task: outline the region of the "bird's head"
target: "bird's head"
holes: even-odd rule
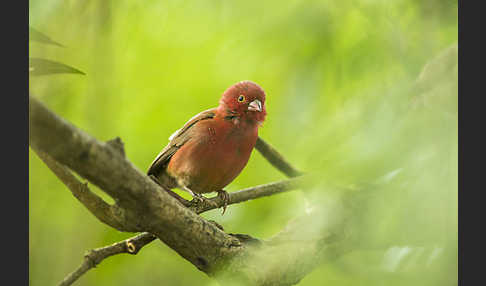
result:
[[[221,109],[230,116],[237,116],[242,119],[251,121],[262,124],[266,115],[265,97],[265,93],[261,87],[255,83],[250,81],[241,81],[231,86],[223,93],[219,103]]]

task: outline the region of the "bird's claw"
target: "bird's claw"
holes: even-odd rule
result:
[[[196,201],[194,202],[201,203],[204,201],[204,197],[203,196],[199,194],[194,194],[196,195],[192,198]]]
[[[218,192],[218,196],[223,202],[223,209],[222,214],[223,216],[225,212],[229,201],[229,193],[224,190],[219,190]]]
[[[193,203],[197,205],[198,204],[202,203],[206,203],[212,206],[217,207],[217,204],[213,201],[212,200],[207,198],[202,195],[197,193],[193,193]]]

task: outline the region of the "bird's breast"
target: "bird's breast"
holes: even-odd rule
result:
[[[250,126],[236,125],[229,121],[228,122],[210,121],[209,120],[198,123],[197,130],[189,141],[180,148],[173,156],[168,165],[167,170],[170,175],[178,179],[195,192],[202,193],[211,192],[220,190],[230,183],[240,173],[247,163],[254,147],[258,136],[257,126]]]

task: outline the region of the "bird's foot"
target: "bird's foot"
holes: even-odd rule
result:
[[[195,194],[195,196],[193,196],[193,201],[197,204],[201,203],[202,204],[207,204],[212,206],[216,208],[218,207],[217,203],[210,199],[205,197],[201,194]]]
[[[193,196],[193,201],[197,203],[203,203],[206,198],[200,194],[198,193],[191,193],[192,198]]]
[[[204,204],[208,204],[212,206],[217,207],[217,204],[213,201],[205,197],[201,194],[197,193],[195,193],[191,190],[189,188],[185,187],[184,189],[193,197],[193,200],[190,202],[197,205],[202,203]]]
[[[217,195],[223,202],[223,207],[222,214],[223,216],[225,212],[228,204],[229,202],[229,193],[224,190],[221,190],[217,191],[218,195]]]

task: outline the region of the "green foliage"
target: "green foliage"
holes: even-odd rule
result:
[[[54,41],[46,35],[35,29],[31,27],[29,27],[29,41],[34,41],[46,44],[57,45],[55,46],[63,47],[62,45]]]
[[[297,191],[230,206],[224,216],[215,210],[202,215],[223,225],[228,232],[249,234],[258,238],[267,238],[278,232],[294,217],[311,205],[334,195],[326,186],[333,183],[354,188],[358,193],[371,196],[370,204],[359,208],[362,236],[354,251],[331,263],[322,265],[301,281],[298,285],[457,285],[457,1],[383,1],[377,0],[305,1],[74,1],[45,0],[29,2],[31,25],[70,48],[62,48],[30,42],[31,57],[48,58],[74,65],[87,73],[83,78],[64,75],[30,78],[30,90],[60,115],[99,139],[108,140],[120,135],[125,144],[127,157],[144,172],[173,132],[199,111],[216,106],[220,95],[230,84],[247,79],[257,82],[267,93],[267,120],[259,133],[301,171],[321,172],[324,187],[303,192]],[[54,285],[80,264],[85,250],[106,245],[129,237],[99,223],[31,152],[29,165],[30,277],[31,285]],[[217,285],[161,242],[153,242],[136,256],[120,255],[110,258],[79,280],[76,285]],[[229,187],[229,191],[282,179],[283,175],[275,170],[255,151],[245,170]],[[311,223],[332,219],[330,214]]]
[[[85,74],[79,70],[62,63],[56,62],[56,61],[39,58],[29,57],[29,75],[32,76],[46,75],[64,73]],[[46,35],[38,31],[31,27],[29,27],[29,41],[59,46],[59,47],[63,47],[62,45],[52,40]]]
[[[29,73],[33,76],[44,75],[60,73],[67,73],[84,74],[83,72],[76,69],[67,65],[54,61],[45,59],[37,58],[29,58]]]

